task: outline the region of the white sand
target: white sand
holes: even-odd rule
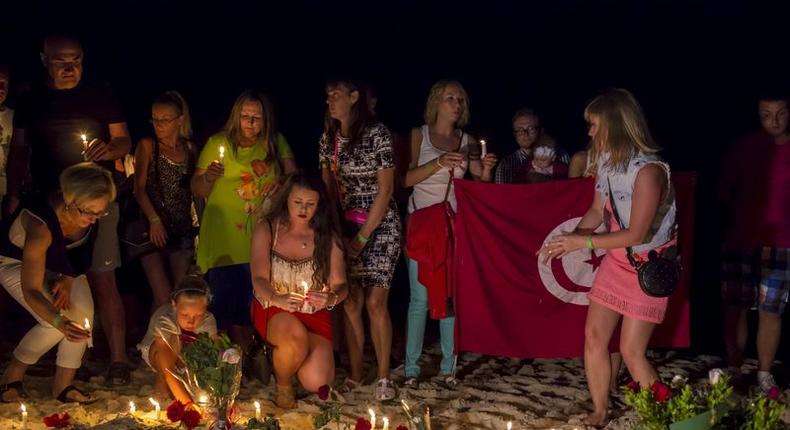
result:
[[[431,407],[434,429],[505,429],[507,421],[513,421],[513,429],[582,429],[580,421],[590,407],[581,362],[575,359],[535,360],[532,364],[519,360],[484,356],[465,353],[459,361],[459,374],[462,384],[454,390],[446,389],[435,378],[424,381],[415,389],[402,389],[399,395],[414,406],[419,401],[425,402]],[[167,422],[164,410],[169,402],[162,400],[162,420],[153,419],[152,407],[147,399],[151,394],[154,374],[142,366],[133,372],[132,383],[113,392],[103,387],[103,377],[96,377],[82,387],[90,390],[101,399],[92,405],[60,404],[48,394],[50,378],[28,377],[24,383],[32,398],[27,401],[30,430],[44,429],[41,418],[58,411],[69,411],[76,429],[126,430],[131,429],[167,429],[176,427]],[[300,400],[298,409],[286,412],[276,409],[272,403],[273,385],[266,387],[256,381],[245,384],[237,401],[241,414],[240,424],[254,415],[253,401],[260,400],[263,414],[272,413],[280,417],[282,429],[312,429],[312,416],[318,413],[321,402],[314,394]],[[364,386],[345,396],[344,421],[353,424],[359,416],[367,416],[367,407],[373,407],[379,417],[389,416],[391,430],[406,422],[399,402],[378,403],[372,400],[372,386]],[[676,374],[688,376],[693,380],[706,377],[708,369],[720,362],[716,357],[704,356],[690,358],[670,352],[654,355],[655,360],[663,379],[669,380]],[[18,404],[0,404],[0,430],[20,429],[20,415]],[[625,411],[618,396],[613,405],[614,419],[607,429],[629,429],[634,427],[634,415]],[[132,418],[128,413],[129,400],[136,403],[139,412]],[[437,362],[439,353],[435,345],[429,352],[428,361]],[[394,372],[393,377],[397,383],[403,379],[402,367]],[[790,422],[790,411],[786,411],[783,421]],[[787,399],[789,394],[786,390],[783,398]]]

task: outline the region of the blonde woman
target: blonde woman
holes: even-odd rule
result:
[[[192,214],[192,193],[190,189],[191,176],[194,171],[197,155],[194,146],[190,140],[192,131],[188,107],[182,96],[173,90],[158,96],[152,106],[150,119],[156,136],[141,139],[137,146],[135,157],[136,171],[134,185],[134,195],[142,211],[149,220],[149,238],[160,250],[142,257],[141,262],[153,294],[153,309],[157,309],[170,301],[170,291],[187,273],[194,254],[194,232]]]
[[[249,314],[252,297],[252,285],[249,265],[252,230],[265,202],[275,189],[279,176],[296,170],[292,152],[286,140],[276,129],[273,108],[265,95],[248,90],[238,97],[223,131],[210,137],[200,154],[191,183],[193,193],[198,197],[207,199],[200,228],[196,263],[206,275],[214,296],[211,309],[217,320],[219,330],[227,331],[233,341],[245,347],[252,333]]]
[[[426,103],[423,126],[411,131],[411,162],[406,175],[405,186],[414,188],[408,203],[409,213],[444,201],[445,195],[452,208],[456,208],[456,199],[450,182],[451,178],[463,178],[468,169],[475,179],[488,182],[492,180],[492,170],[496,163],[496,156],[490,152],[483,160],[468,158],[469,146],[477,144],[475,138],[463,132],[463,127],[467,125],[470,117],[469,99],[465,90],[459,82],[443,80],[436,83],[431,89]],[[411,255],[407,257],[410,285],[405,363],[406,386],[414,386],[420,376],[419,358],[422,352],[425,327],[429,306],[427,287],[418,281],[418,261]],[[440,374],[448,385],[455,386],[459,382],[455,379],[454,316],[432,312],[433,317],[440,319],[440,328],[442,356]],[[431,242],[448,238],[430,238]],[[435,309],[436,304],[430,303],[431,309]],[[447,290],[443,284],[440,288]]]
[[[643,387],[649,387],[659,376],[646,357],[647,346],[655,327],[663,321],[668,299],[648,296],[640,289],[635,269],[629,264],[625,247],[631,247],[637,258],[645,259],[648,252],[654,250],[659,252],[675,244],[676,212],[674,193],[670,183],[670,168],[656,155],[658,148],[651,136],[640,105],[628,91],[615,88],[595,98],[586,108],[585,115],[594,149],[598,155],[594,202],[577,226],[574,233],[561,235],[548,241],[539,251],[545,262],[583,248],[607,249],[607,254],[597,272],[595,280],[588,296],[590,300],[585,330],[585,368],[594,410],[586,419],[587,425],[604,426],[608,421],[608,400],[611,372],[608,344],[615,329],[621,321],[620,351],[631,376]],[[605,222],[608,233],[593,235],[593,231]],[[624,225],[621,230],[614,214],[611,201],[616,205],[616,213]]]
[[[116,190],[110,173],[94,163],[85,162],[66,168],[60,175],[60,192],[47,196],[38,196],[22,203],[10,218],[4,219],[0,231],[0,282],[10,295],[32,315],[38,322],[24,337],[17,346],[0,382],[0,401],[5,402],[18,402],[27,396],[21,383],[28,367],[36,363],[41,356],[57,345],[56,370],[51,393],[61,402],[89,403],[96,399],[71,385],[92,333],[86,323],[92,324],[94,312],[93,301],[85,274],[90,266],[97,231],[96,222],[108,214],[109,204],[115,199]]]

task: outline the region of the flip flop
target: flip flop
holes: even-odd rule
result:
[[[57,400],[63,403],[69,403],[90,404],[95,402],[99,399],[95,398],[91,398],[90,395],[72,385],[69,385],[63,389],[57,397]],[[69,398],[68,395],[73,392],[76,392],[83,396],[88,398],[90,400],[82,401],[75,400]]]
[[[0,385],[0,402],[5,403],[18,403],[19,399],[26,399],[30,397],[24,390],[22,381],[20,380]],[[16,390],[17,392],[18,399],[11,401],[2,400],[4,394],[11,390]]]

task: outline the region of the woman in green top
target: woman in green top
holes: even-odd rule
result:
[[[252,296],[252,286],[249,264],[252,227],[263,209],[264,203],[273,192],[279,176],[296,170],[292,152],[285,139],[275,128],[272,105],[263,94],[247,90],[237,98],[223,131],[210,137],[200,154],[191,183],[192,192],[198,197],[207,198],[198,239],[197,264],[205,274],[214,294],[211,311],[215,315],[219,330],[227,330],[232,340],[244,346],[252,333],[249,313]]]

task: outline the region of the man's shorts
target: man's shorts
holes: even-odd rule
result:
[[[96,224],[98,229],[97,235],[93,251],[92,264],[89,270],[92,272],[104,272],[116,269],[121,266],[121,260],[118,235],[119,213],[119,208],[117,202],[111,202],[108,207],[109,214],[107,216],[100,218]]]
[[[722,264],[722,296],[725,303],[729,305],[756,308],[764,312],[782,314],[787,304],[790,293],[790,248],[760,247],[755,249],[725,252]]]

